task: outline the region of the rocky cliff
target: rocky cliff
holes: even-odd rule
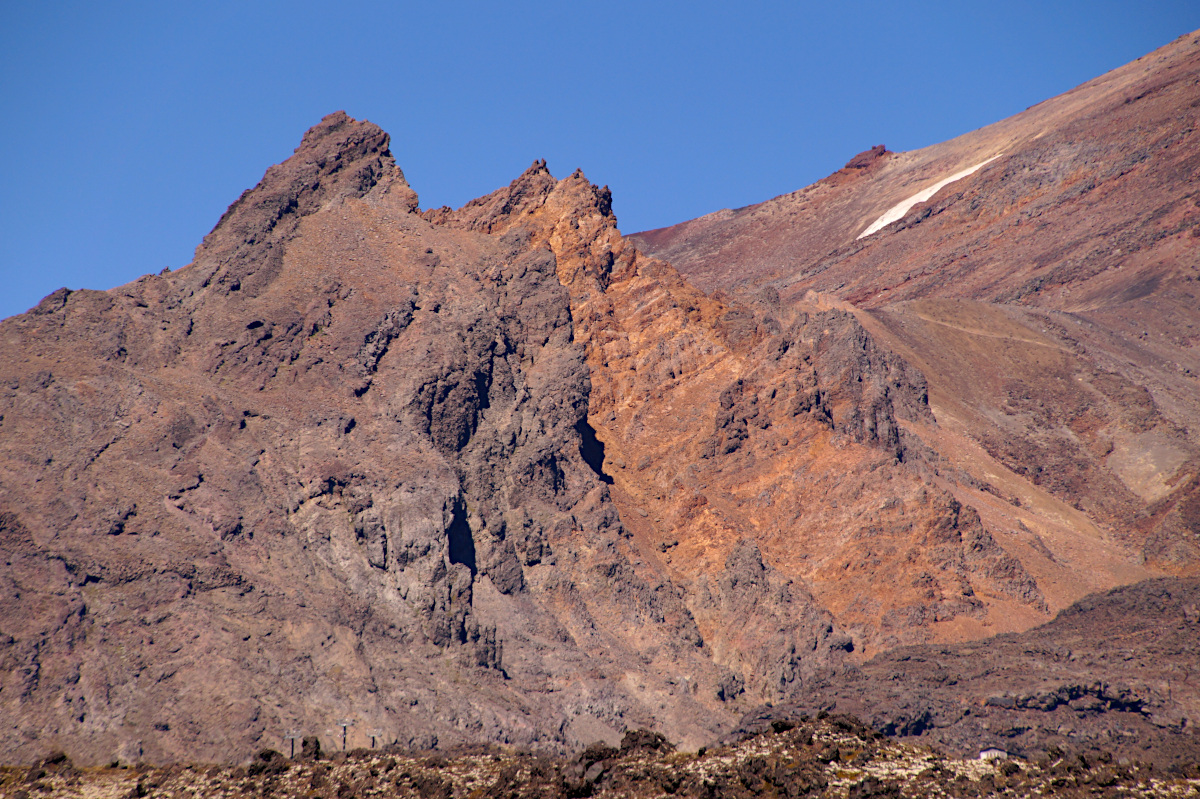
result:
[[[867,150],[829,179],[785,199],[630,239],[620,234],[608,191],[578,172],[558,181],[539,160],[509,185],[458,209],[421,209],[377,126],[333,113],[228,209],[187,266],[104,292],[60,290],[0,328],[0,746],[10,760],[33,760],[58,747],[80,762],[240,759],[294,731],[360,746],[371,736],[415,748],[483,742],[560,751],[650,726],[685,746],[715,740],[751,707],[824,690],[877,654],[900,645],[969,641],[1037,626],[1090,591],[1197,569],[1193,354],[1186,330],[1195,253],[1186,202],[1198,40],[1188,40],[996,127],[914,155]],[[1069,271],[1103,238],[1086,226],[1099,217],[1127,232],[1138,256],[1101,270]],[[994,154],[1006,152],[862,240],[854,237],[905,196]],[[1077,275],[1081,280],[1014,294],[1013,260],[1029,256],[1037,275]],[[1123,172],[1105,164],[1120,130],[1150,149]],[[1087,168],[1109,176],[1072,195]],[[768,243],[781,255],[742,269]],[[1090,130],[1100,144],[1071,148]]]
[[[375,126],[336,113],[308,132],[294,155],[233,204],[188,266],[107,292],[56,292],[29,313],[3,322],[3,397],[0,412],[0,516],[5,567],[0,574],[3,748],[9,758],[29,758],[56,742],[89,761],[238,757],[294,728],[323,735],[340,719],[352,719],[351,737],[377,728],[381,737],[421,746],[479,739],[553,747],[617,735],[624,726],[660,724],[699,735],[722,717],[719,698],[692,688],[720,681],[680,590],[637,556],[592,452],[597,445],[587,423],[590,379],[552,251],[522,231],[490,236],[434,227],[415,214],[416,198],[387,151],[387,136]]]
[[[710,600],[712,581],[748,547],[758,550],[778,578],[815,597],[850,635],[837,645],[859,657],[882,646],[929,638],[935,622],[951,623],[959,635],[976,636],[1002,616],[1001,628],[1040,621],[1047,606],[1034,578],[981,524],[977,513],[934,482],[919,441],[903,432],[904,425],[937,426],[928,408],[924,377],[902,358],[880,347],[844,304],[815,295],[798,304],[758,308],[719,294],[706,297],[669,265],[643,255],[619,234],[605,190],[594,187],[580,173],[556,182],[539,162],[508,187],[459,209],[426,213],[441,226],[485,231],[533,230],[557,255],[559,279],[569,292],[577,337],[585,349],[593,385],[588,419],[604,449],[604,466],[624,522],[647,559],[688,589],[688,605],[717,657],[749,683],[759,699],[793,688],[789,681],[813,643],[782,639],[763,629],[778,667],[765,672],[741,660],[763,617],[795,618],[792,607],[761,604],[740,614],[730,605]]]
[[[606,194],[577,173],[559,182],[539,162],[507,188],[458,210],[421,213],[378,128],[337,113],[307,133],[296,153],[233,204],[187,266],[107,292],[55,292],[29,313],[6,321],[3,413],[4,677],[5,748],[21,759],[58,744],[85,761],[233,757],[293,729],[329,734],[337,721],[415,746],[482,740],[555,748],[618,736],[626,727],[656,725],[678,740],[709,740],[751,703],[776,698],[888,642],[923,640],[932,619],[985,619],[996,602],[1041,613],[1046,605],[1034,581],[967,509],[912,468],[900,418],[930,422],[922,375],[877,345],[850,313],[824,303],[767,317],[692,289],[670,266],[642,256],[620,237]],[[917,570],[883,589],[860,561],[871,558]],[[870,529],[826,534],[871,505]],[[882,469],[890,486],[864,477]],[[788,516],[757,510],[778,503]]]

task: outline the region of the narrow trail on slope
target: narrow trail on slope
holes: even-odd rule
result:
[[[912,315],[929,323],[947,327],[969,334],[978,336],[1023,343],[1057,350],[1069,355],[1076,355],[1073,351],[1055,344],[1008,335],[986,332],[978,329],[966,327],[935,319],[922,314],[917,313]]]

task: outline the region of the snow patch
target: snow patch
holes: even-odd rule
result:
[[[856,238],[861,239],[878,231],[890,224],[902,218],[912,207],[918,203],[927,201],[943,187],[968,176],[1000,157],[1004,153],[1000,153],[982,162],[956,173],[921,191],[907,198],[891,208],[878,218]]]

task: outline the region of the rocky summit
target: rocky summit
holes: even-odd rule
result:
[[[487,745],[532,758],[659,735],[684,750],[794,729],[819,715],[854,713],[871,726],[854,734],[903,736],[969,756],[989,746],[1045,762],[1048,781],[1064,757],[1107,766],[1132,781],[1139,763],[1184,774],[1197,757],[1195,668],[1200,630],[1200,202],[1190,179],[1200,167],[1200,35],[1191,34],[1136,62],[988,128],[911,154],[872,147],[820,183],[766,203],[628,237],[619,232],[609,193],[578,172],[557,180],[540,160],[507,186],[460,208],[421,209],[378,126],[335,112],[306,133],[295,153],[232,204],[186,266],[107,291],[58,291],[0,326],[0,746],[7,763],[40,763],[54,750],[78,765],[238,761],[303,740],[302,751],[388,745],[397,753]],[[814,789],[889,796],[885,772],[824,770],[831,761],[798,756]],[[586,796],[609,766],[585,779],[611,753],[579,768],[559,764],[547,785]],[[403,787],[424,796],[468,791],[412,764]],[[673,785],[702,794],[717,772],[700,763]],[[497,780],[550,767],[518,759]],[[988,779],[1025,780],[1026,765]]]

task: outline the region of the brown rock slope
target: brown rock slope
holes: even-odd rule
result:
[[[920,640],[934,618],[979,621],[998,603],[1038,617],[1044,604],[1034,582],[966,509],[915,472],[899,470],[894,491],[841,478],[899,464],[905,452],[894,409],[915,419],[927,416],[921,377],[874,346],[852,317],[834,308],[764,319],[700,295],[666,265],[643,257],[622,242],[604,192],[577,174],[560,183],[538,163],[510,187],[458,211],[421,214],[377,127],[335,114],[307,134],[296,154],[233,205],[187,267],[108,292],[55,292],[30,313],[3,322],[6,358],[1,473],[4,548],[3,705],[6,752],[23,759],[60,745],[82,760],[236,757],[290,729],[327,733],[340,718],[414,745],[482,740],[555,747],[614,736],[628,726],[654,724],[680,741],[710,739],[746,702],[776,697],[881,640]],[[818,580],[822,563],[853,564],[863,556],[920,569],[920,581],[874,591],[869,570]],[[882,509],[870,532],[816,544],[826,523],[861,514],[866,501]],[[764,491],[778,492],[797,526],[755,530]],[[597,345],[612,345],[611,368],[597,364]],[[819,467],[819,482],[796,481],[794,471]],[[826,492],[843,499],[843,509],[826,512]],[[770,461],[792,439],[799,454]],[[807,535],[811,554],[787,543]]]
[[[711,739],[749,703],[778,697],[887,642],[925,640],[940,622],[977,637],[1003,611],[1002,629],[1042,618],[1046,602],[1030,573],[916,461],[910,467],[900,419],[930,423],[922,377],[876,344],[849,312],[817,303],[767,316],[702,296],[667,265],[640,255],[619,236],[606,193],[578,174],[556,182],[539,162],[510,187],[459,210],[421,214],[377,127],[334,114],[308,133],[296,153],[232,206],[186,268],[105,292],[55,292],[29,313],[5,321],[0,448],[0,532],[3,543],[0,709],[7,757],[29,760],[58,745],[82,761],[238,758],[292,728],[337,740],[335,721],[414,746],[484,740],[559,749],[652,724],[681,742]]]
[[[0,322],[0,679],[0,748],[6,761],[31,759],[58,745],[82,762],[239,758],[293,729],[340,739],[336,721],[349,719],[351,745],[376,728],[384,739],[420,746],[479,740],[559,747],[617,737],[624,727],[656,724],[677,738],[710,737],[729,716],[714,691],[721,677],[677,588],[632,547],[604,482],[587,460],[595,441],[587,425],[589,378],[553,253],[527,234],[488,235],[432,226],[415,213],[416,198],[387,151],[388,136],[374,126],[336,113],[309,132],[294,155],[233,204],[187,267],[107,291],[56,291],[29,313]],[[828,618],[813,608],[813,624],[827,628]]]
[[[1200,712],[1200,693],[1196,689],[1196,664],[1200,662],[1200,579],[1164,578],[1093,595],[1064,610],[1052,622],[1029,631],[955,645],[922,645],[896,649],[810,687],[791,701],[747,715],[739,729],[743,732],[766,729],[772,720],[831,711],[854,714],[879,731],[925,743],[967,757],[991,746],[1032,759],[1054,749],[1093,761],[1106,753],[1127,762],[1139,760],[1177,769],[1200,760],[1200,737],[1195,720]]]
[[[880,349],[901,357],[927,380],[933,425],[900,417],[901,425],[931,449],[930,459],[960,502],[977,507],[985,526],[1015,553],[1035,550],[1066,569],[1058,573],[1018,553],[1054,608],[1089,590],[1131,581],[1141,572],[1196,573],[1200,544],[1200,208],[1193,179],[1200,169],[1200,34],[1190,34],[1143,58],[1003,122],[923,150],[898,154],[874,149],[814,186],[767,202],[630,237],[644,251],[665,258],[705,291],[731,291],[752,305],[797,308],[822,297],[853,315]],[[978,170],[946,185],[870,236],[863,233],[901,201],[981,164]]]

